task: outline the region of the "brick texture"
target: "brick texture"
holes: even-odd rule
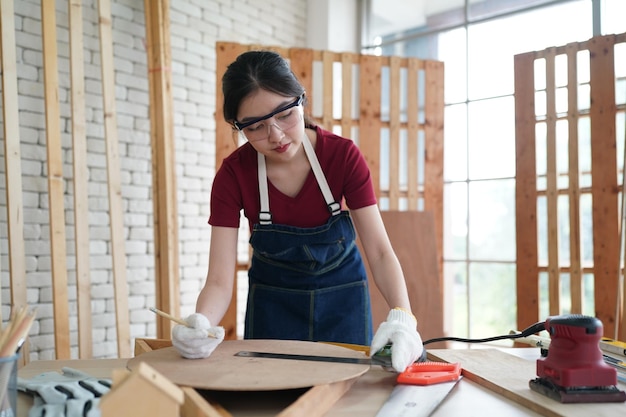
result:
[[[208,224],[210,187],[215,170],[215,42],[221,41],[301,47],[306,45],[306,0],[268,0],[261,3],[245,0],[171,0],[172,74],[175,118],[176,164],[179,216],[181,314],[186,315],[192,312],[206,273],[210,232]],[[146,309],[155,304],[153,221],[152,215],[149,105],[143,0],[111,0],[116,102],[127,262],[128,299],[131,337],[156,337],[155,316]],[[40,0],[15,1],[15,13],[21,152],[28,304],[37,308],[38,319],[32,329],[30,360],[54,359],[54,333],[51,282],[50,235],[48,212],[45,121],[44,114]],[[84,0],[83,5],[87,148],[92,296],[94,357],[117,357],[108,206],[98,30],[97,0]],[[69,308],[73,358],[77,356],[75,266],[73,232],[73,191],[70,111],[69,36],[67,2],[57,1],[57,24],[60,108],[64,167]],[[3,321],[10,315],[10,300],[4,147],[0,146],[0,269]],[[0,142],[5,139],[0,128]]]

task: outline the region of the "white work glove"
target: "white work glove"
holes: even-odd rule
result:
[[[101,417],[101,412],[99,408],[99,398],[95,398],[93,399],[72,399],[63,404],[37,404],[30,408],[28,413],[28,417]]]
[[[173,345],[184,358],[193,359],[207,358],[223,340],[225,335],[224,327],[218,326],[212,326],[207,317],[199,313],[195,313],[184,319],[189,326],[177,325],[173,327],[172,334],[172,341]],[[209,336],[210,333],[213,337]]]
[[[108,392],[111,387],[111,380],[106,378],[95,378],[74,368],[62,367],[62,374],[54,371],[50,372],[46,372],[29,379],[17,378],[17,389],[35,396],[36,402],[48,404],[64,404],[69,400],[75,399],[80,400],[88,400],[100,397]]]
[[[64,367],[61,374],[55,371],[43,373],[30,379],[17,377],[17,389],[34,397],[34,404],[28,412],[28,417],[100,417],[99,401],[101,396],[110,391],[111,380],[107,378],[96,378],[73,368]]]
[[[402,372],[411,364],[421,357],[424,349],[420,335],[417,330],[417,322],[415,318],[411,313],[399,308],[393,308],[389,313],[385,322],[381,323],[373,338],[370,349],[370,355],[373,355],[391,342],[391,357],[393,369],[397,372]]]

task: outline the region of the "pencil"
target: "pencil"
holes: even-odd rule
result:
[[[184,326],[189,327],[188,323],[182,319],[180,318],[175,317],[169,314],[157,309],[153,307],[150,307],[149,310],[157,314],[158,315],[168,319],[176,323],[180,324]],[[213,338],[217,338],[213,333],[209,332],[207,332],[209,337]]]

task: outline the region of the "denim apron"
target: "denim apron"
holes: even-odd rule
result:
[[[365,269],[355,241],[356,234],[350,217],[334,199],[309,139],[305,136],[303,145],[316,179],[332,215],[326,224],[317,227],[305,228],[272,224],[269,206],[265,160],[264,155],[258,154],[258,172],[261,207],[258,224],[253,225],[250,241],[253,251],[249,276],[249,284],[244,337],[248,339],[274,339],[335,342],[369,345],[372,337],[372,320],[369,294]]]

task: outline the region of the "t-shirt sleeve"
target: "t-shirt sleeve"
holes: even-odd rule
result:
[[[209,224],[213,226],[232,227],[239,227],[240,223],[240,212],[243,205],[241,191],[237,179],[231,166],[225,161],[218,170],[215,176],[211,192]]]
[[[371,174],[366,161],[361,152],[351,140],[348,145],[345,156],[345,172],[344,195],[347,207],[351,209],[357,209],[377,204],[377,202],[373,186]]]

